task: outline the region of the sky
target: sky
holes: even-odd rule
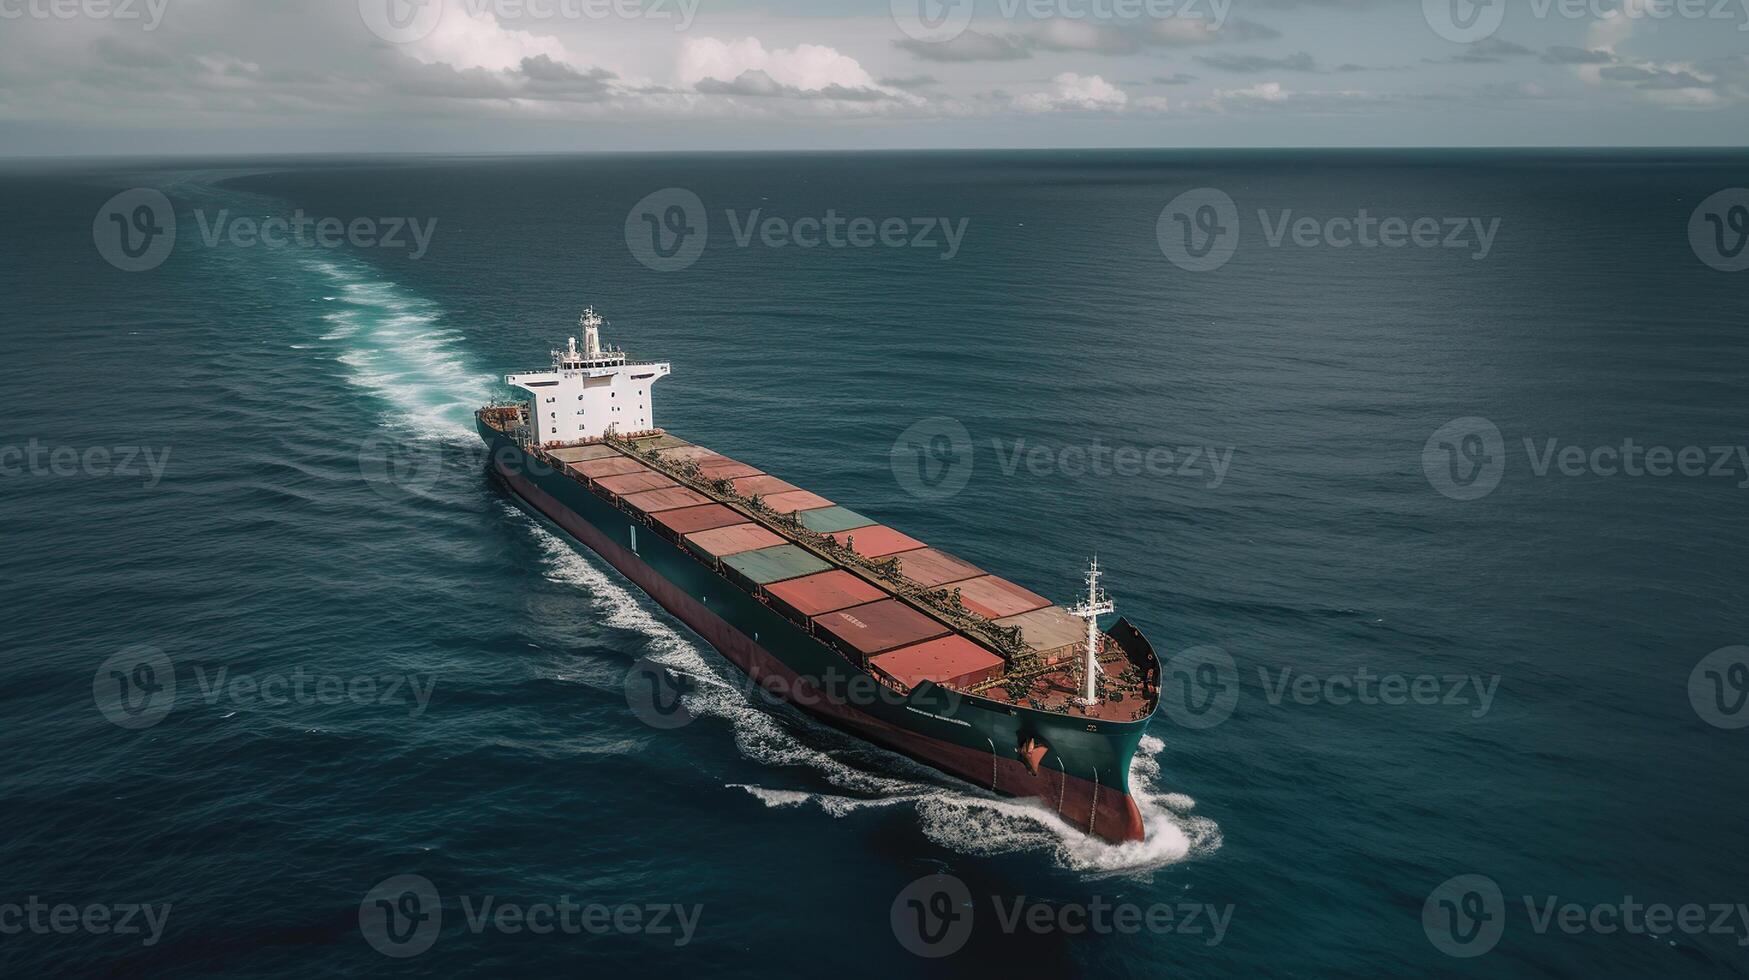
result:
[[[0,0],[0,156],[1060,147],[1742,146],[1749,131],[1749,0],[728,0]]]

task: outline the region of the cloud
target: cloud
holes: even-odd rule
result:
[[[749,69],[728,83],[714,78],[702,79],[694,85],[695,90],[702,93],[762,98],[767,97],[780,97],[868,102],[878,101],[888,98],[887,93],[871,88],[852,88],[834,84],[807,90],[779,83],[763,70]]]
[[[1232,108],[1256,108],[1285,103],[1292,94],[1278,82],[1263,82],[1248,87],[1237,89],[1216,89],[1208,99],[1198,104],[1197,108],[1222,114]]]
[[[1281,37],[1279,32],[1265,25],[1240,17],[1233,17],[1217,28],[1213,23],[1192,18],[1159,18],[1149,21],[1146,27],[1139,32],[1143,44],[1159,46],[1183,46],[1220,43],[1272,40]]]
[[[1570,67],[1585,83],[1623,89],[1648,102],[1679,108],[1706,108],[1749,101],[1749,87],[1741,73],[1732,73],[1732,59],[1714,59],[1706,68],[1686,62],[1658,62],[1621,53],[1618,49],[1631,39],[1643,11],[1633,17],[1617,11],[1594,22],[1588,32],[1590,48],[1551,47],[1543,60]],[[1625,0],[1629,4],[1644,4],[1647,0]]]
[[[1015,105],[1025,111],[1040,112],[1071,110],[1121,110],[1129,101],[1126,92],[1097,75],[1085,76],[1066,71],[1055,77],[1051,91],[1025,94],[1015,98]]]
[[[1084,22],[1056,18],[1042,24],[1027,38],[1031,48],[1048,51],[1080,51],[1122,55],[1140,50],[1141,42],[1132,32],[1113,26],[1098,26]]]
[[[942,62],[1002,61],[1023,59],[1031,57],[1030,45],[1025,37],[1013,34],[999,36],[975,31],[966,31],[951,40],[942,42],[926,42],[910,39],[896,40],[895,45],[924,60]]]
[[[489,70],[515,69],[527,58],[542,56],[562,61],[568,58],[565,49],[557,39],[502,27],[490,11],[478,17],[470,16],[467,4],[460,0],[447,0],[443,14],[430,34],[419,41],[403,46],[406,53],[427,64],[443,63],[462,70],[477,68]]]
[[[1030,58],[1035,51],[1058,52],[1083,52],[1112,55],[1134,54],[1152,47],[1175,47],[1273,39],[1280,36],[1276,30],[1243,18],[1231,18],[1217,28],[1213,21],[1185,17],[1172,17],[1115,25],[1098,25],[1059,17],[1041,22],[1029,32],[999,34],[968,30],[948,41],[932,42],[904,39],[893,42],[897,47],[927,61],[946,62],[1004,61]]]
[[[1228,54],[1197,56],[1196,60],[1211,67],[1224,71],[1238,72],[1285,71],[1313,72],[1319,70],[1315,59],[1304,51],[1281,58],[1273,58],[1261,56]]]
[[[1496,37],[1492,36],[1466,45],[1464,50],[1450,59],[1454,63],[1498,63],[1510,58],[1525,57],[1535,54],[1530,48]]]
[[[876,90],[880,87],[856,60],[828,46],[802,43],[791,49],[766,49],[758,38],[748,37],[733,41],[702,37],[683,40],[675,76],[682,86],[721,92],[725,88],[745,87],[748,91],[737,94],[769,94],[760,91],[765,85],[760,76],[775,86],[806,92],[816,92],[835,87],[842,91]],[[715,86],[700,87],[707,80]],[[749,72],[757,74],[744,79]]]
[[[1187,84],[1196,80],[1196,76],[1181,72],[1177,72],[1169,76],[1155,76],[1151,80],[1154,84],[1167,85],[1180,85]]]
[[[878,84],[884,87],[908,90],[913,90],[938,85],[940,80],[930,74],[919,74],[913,76],[891,77],[884,77],[878,80]]]
[[[1616,60],[1615,54],[1610,51],[1598,49],[1585,49],[1569,46],[1550,46],[1540,58],[1544,63],[1566,65],[1593,64],[1609,64]]]

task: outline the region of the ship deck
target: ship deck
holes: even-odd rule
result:
[[[1100,701],[1088,707],[1079,704],[1086,623],[1032,591],[769,473],[659,430],[624,437],[530,449],[546,462],[622,509],[644,516],[650,526],[764,601],[891,687],[904,692],[925,680],[992,701],[1102,721],[1135,721],[1148,717],[1157,701],[1156,663],[1138,661],[1111,636],[1102,634]],[[517,423],[516,407],[484,409],[480,418],[508,435]]]

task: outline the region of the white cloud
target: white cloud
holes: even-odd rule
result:
[[[524,59],[545,56],[560,63],[569,60],[564,47],[556,38],[503,28],[489,11],[476,18],[471,16],[463,0],[448,0],[441,18],[429,36],[405,47],[409,54],[426,64],[443,63],[464,70],[472,68],[501,71],[517,68]]]
[[[1065,72],[1056,76],[1051,91],[1020,95],[1014,102],[1025,111],[1040,112],[1063,110],[1121,110],[1128,101],[1127,93],[1098,75],[1081,75],[1071,72]]]
[[[706,37],[687,39],[682,43],[676,73],[679,82],[690,88],[707,79],[722,83],[733,83],[749,72],[760,73],[778,85],[806,91],[817,91],[834,87],[845,89],[883,89],[856,60],[828,46],[804,43],[790,49],[766,49],[758,38],[748,37],[733,41]]]
[[[1218,90],[1213,95],[1218,100],[1277,102],[1284,101],[1291,95],[1279,82],[1264,82],[1240,89]]]

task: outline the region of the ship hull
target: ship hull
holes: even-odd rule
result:
[[[482,422],[479,430],[491,449],[491,471],[522,501],[597,554],[707,642],[759,686],[820,720],[1000,795],[1032,798],[1076,829],[1113,842],[1142,840],[1146,829],[1128,788],[1128,767],[1148,721],[1115,723],[1022,708],[923,684],[904,695],[884,686],[805,630],[653,530],[638,515],[623,511]],[[1028,740],[1049,750],[1029,766],[1020,749]]]

